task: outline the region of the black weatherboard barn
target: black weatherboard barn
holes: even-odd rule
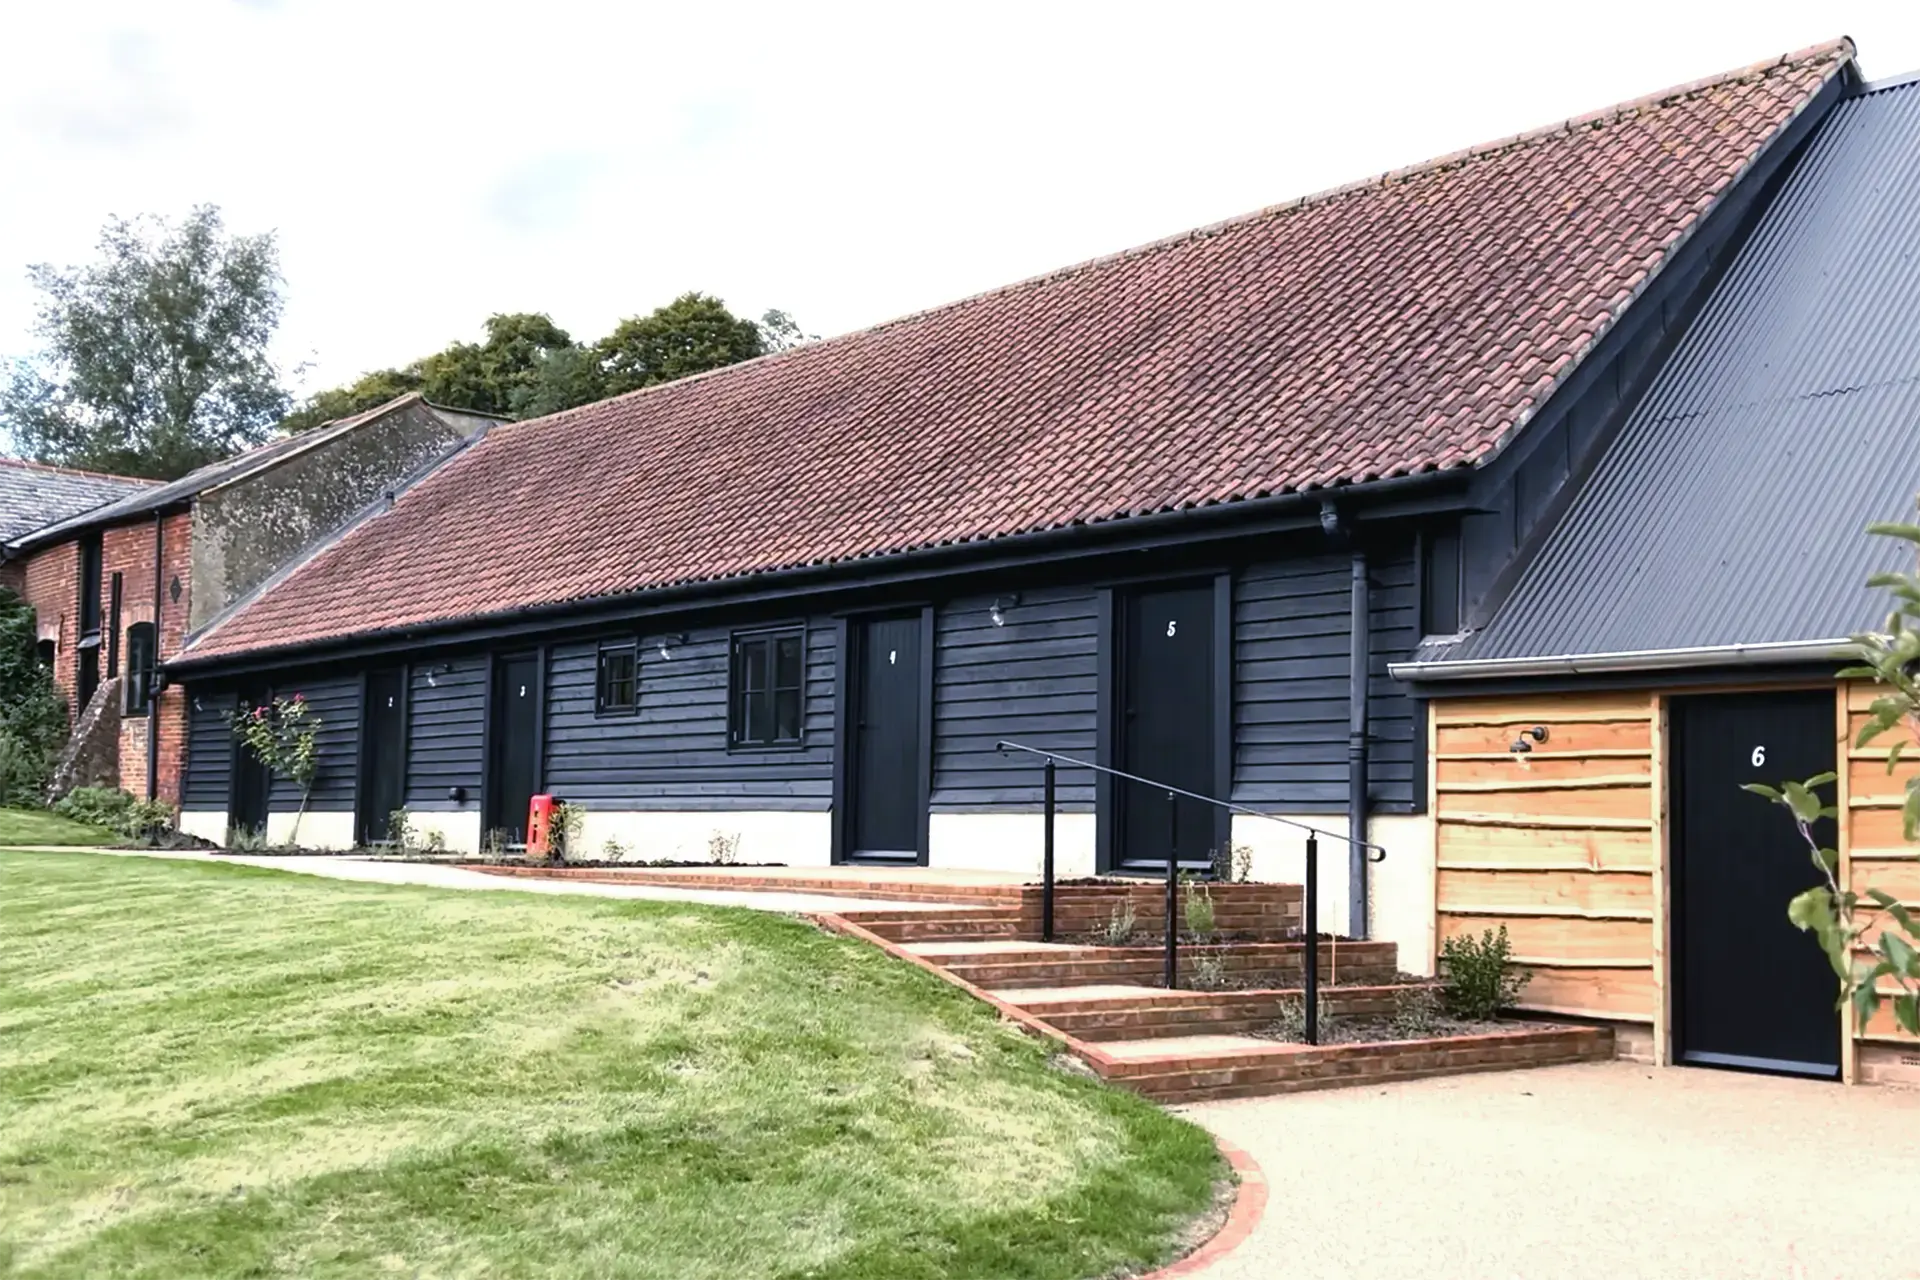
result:
[[[173,672],[194,695],[185,825],[215,838],[295,803],[284,781],[253,800],[221,720],[239,698],[300,691],[326,722],[309,838],[340,844],[381,835],[395,799],[457,848],[516,838],[537,790],[583,807],[587,842],[650,857],[702,857],[719,840],[748,860],[1029,868],[1039,856],[1040,767],[995,745],[1011,739],[1275,813],[1337,815],[1393,851],[1371,887],[1357,862],[1328,906],[1346,930],[1430,928],[1432,857],[1424,712],[1387,670],[1434,637],[1479,625],[1626,420],[1826,115],[1856,84],[1844,41],[802,349],[532,422],[494,428],[317,556],[205,627]],[[1196,803],[1169,814],[1162,786],[1112,785],[1071,767],[1062,772],[1064,869],[1124,872],[1253,844],[1257,870],[1280,873],[1298,844]]]

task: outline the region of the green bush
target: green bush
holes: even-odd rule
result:
[[[1501,1010],[1511,1007],[1531,976],[1516,967],[1511,959],[1511,946],[1506,927],[1502,924],[1497,932],[1489,928],[1479,940],[1469,935],[1450,937],[1443,942],[1440,956],[1445,976],[1444,1000],[1449,1011],[1460,1017],[1479,1020],[1495,1018]]]
[[[70,820],[111,830],[127,838],[138,838],[171,827],[174,816],[173,806],[163,799],[139,800],[127,792],[111,787],[89,786],[75,789],[52,806],[55,813]]]
[[[68,732],[66,709],[46,664],[39,659],[34,611],[13,592],[0,587],[0,804],[41,806],[45,803],[45,790],[56,756]]]
[[[136,801],[132,795],[116,788],[99,786],[77,787],[52,806],[54,812],[73,821],[119,831]]]

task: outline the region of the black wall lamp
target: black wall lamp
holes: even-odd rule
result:
[[[992,622],[996,627],[1003,627],[1005,623],[1005,615],[1008,610],[1018,606],[1021,602],[1021,597],[1019,593],[1012,593],[1006,596],[996,597],[990,608],[989,615]]]
[[[450,674],[453,669],[452,663],[439,663],[426,668],[426,679],[428,686],[434,688],[438,688],[438,676],[444,674]]]
[[[686,632],[664,634],[658,641],[657,650],[662,660],[670,660],[672,656],[671,648],[684,645],[689,641]]]
[[[1549,730],[1543,724],[1524,730],[1509,747],[1510,752],[1517,754],[1530,753],[1533,749],[1533,743],[1545,743],[1549,737]]]

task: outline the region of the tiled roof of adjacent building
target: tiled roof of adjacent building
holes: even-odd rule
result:
[[[198,640],[188,656],[213,656],[503,613],[527,608],[1475,465],[1490,456],[1536,410],[1756,155],[1852,59],[1852,44],[1840,41],[1047,275],[854,334],[533,421],[498,428]]]
[[[69,469],[18,459],[0,457],[0,545],[8,544],[50,524],[150,489],[154,482],[84,470]]]
[[[1866,583],[1870,573],[1912,566],[1913,546],[1865,533],[1869,521],[1912,521],[1920,478],[1920,125],[1920,80],[1850,96],[1828,117],[1706,307],[1573,504],[1486,627],[1462,639],[1431,641],[1404,672],[1422,679],[1815,658],[1833,642],[1882,624],[1889,603]]]

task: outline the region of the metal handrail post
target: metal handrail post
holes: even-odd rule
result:
[[[1044,784],[1043,876],[1041,902],[1042,920],[1042,940],[1051,944],[1055,936],[1055,825],[1056,803],[1056,763],[1050,758],[1045,761]]]
[[[1169,790],[1169,841],[1165,883],[1165,988],[1170,991],[1177,987],[1178,908],[1177,895],[1178,860],[1178,795]]]

